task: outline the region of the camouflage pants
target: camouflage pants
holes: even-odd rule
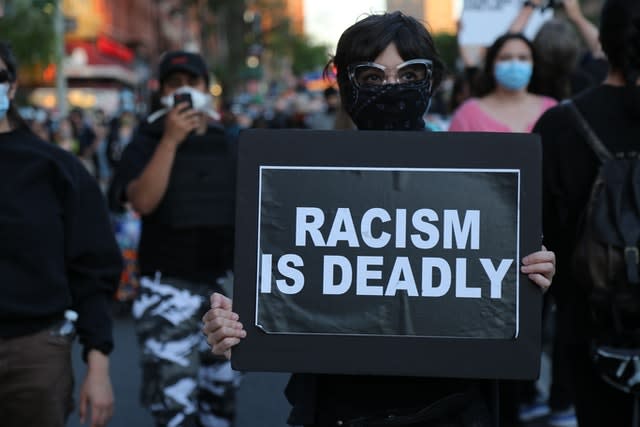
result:
[[[133,315],[141,351],[143,374],[141,394],[142,404],[150,409],[158,427],[232,427],[235,410],[235,394],[240,382],[240,374],[232,370],[229,362],[215,357],[211,353],[205,337],[201,332],[201,317],[209,308],[208,297],[214,289],[220,291],[219,287],[168,277],[164,278],[157,274],[155,278],[143,277],[140,282],[140,291],[133,305]]]

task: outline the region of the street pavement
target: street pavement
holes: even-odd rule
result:
[[[110,361],[111,375],[116,403],[114,415],[108,427],[153,427],[152,419],[146,410],[139,405],[138,396],[141,374],[139,366],[139,351],[132,320],[129,315],[120,313],[114,320],[114,335],[116,346]],[[254,373],[245,374],[239,392],[237,418],[235,427],[287,427],[286,421],[290,407],[284,396],[283,391],[289,376],[284,373]],[[75,397],[77,402],[79,385],[84,377],[85,367],[80,358],[81,351],[77,342],[74,351],[74,369],[76,381]],[[81,427],[77,410],[70,417],[67,427]],[[525,427],[548,427],[544,419],[529,423]]]
[[[111,356],[110,365],[112,381],[116,403],[114,415],[108,427],[153,427],[153,420],[146,410],[140,406],[138,396],[141,377],[141,371],[139,367],[139,351],[131,318],[127,315],[121,315],[115,318],[114,329],[115,349]],[[286,421],[290,407],[284,396],[283,391],[289,376],[284,373],[247,373],[243,379],[238,398],[238,407],[236,427],[287,427]],[[74,351],[74,369],[76,381],[75,396],[77,405],[78,390],[85,373],[85,367],[80,358],[81,350],[77,342]],[[81,427],[77,410],[70,417],[67,427]]]

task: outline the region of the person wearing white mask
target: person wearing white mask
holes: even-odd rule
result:
[[[522,132],[530,132],[539,117],[548,109],[557,103],[554,99],[536,94],[536,73],[535,50],[530,41],[521,34],[508,33],[498,38],[487,50],[484,68],[484,86],[481,97],[469,99],[455,111],[449,127],[449,131]]]
[[[122,154],[109,191],[112,209],[127,202],[141,215],[142,225],[138,257],[141,277],[139,294],[133,304],[133,314],[141,350],[143,373],[141,397],[143,405],[150,410],[157,426],[180,426],[229,427],[233,424],[235,392],[240,376],[232,370],[229,363],[215,358],[205,349],[203,336],[199,333],[201,315],[211,292],[229,293],[233,258],[235,171],[235,149],[233,143],[227,139],[221,126],[210,119],[215,116],[208,91],[209,77],[207,66],[200,55],[181,51],[167,52],[161,59],[158,71],[160,86],[158,95],[163,107],[149,116],[139,127]]]
[[[78,408],[81,422],[91,427],[104,427],[113,415],[114,397],[109,372],[109,355],[114,347],[110,304],[122,270],[122,259],[111,228],[105,201],[95,179],[87,171],[75,155],[39,138],[20,116],[14,101],[17,85],[17,62],[8,44],[0,41],[0,278],[0,407],[0,423],[5,427],[39,426],[64,427],[73,407],[73,388],[72,349],[76,331],[83,348],[83,358],[87,366],[86,375],[81,383]]]

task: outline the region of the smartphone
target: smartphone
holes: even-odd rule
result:
[[[190,110],[193,106],[191,95],[190,93],[176,93],[178,94],[174,94],[174,103],[173,105],[175,106],[181,103],[186,102],[188,103],[188,107]]]

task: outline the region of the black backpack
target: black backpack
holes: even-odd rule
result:
[[[599,160],[601,166],[593,183],[589,199],[583,213],[578,231],[577,245],[573,253],[572,268],[573,278],[581,289],[585,290],[589,298],[593,344],[593,358],[596,368],[604,380],[618,389],[640,396],[640,257],[638,247],[640,243],[640,153],[631,152],[614,155],[607,149],[590,127],[573,102],[564,102],[579,126],[580,132]]]

